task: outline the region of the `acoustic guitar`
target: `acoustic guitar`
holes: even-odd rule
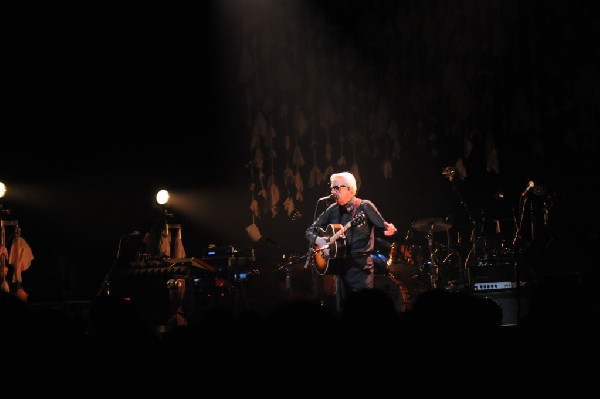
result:
[[[366,219],[364,212],[361,212],[354,216],[352,220],[342,226],[341,224],[329,224],[320,236],[326,238],[327,238],[327,243],[321,246],[316,245],[313,249],[314,254],[313,257],[316,270],[318,274],[323,275],[327,272],[330,260],[343,257],[345,254],[346,240],[345,233],[351,226],[358,226],[364,223]]]

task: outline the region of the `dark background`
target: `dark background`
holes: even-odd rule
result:
[[[304,231],[321,205],[316,199],[328,193],[327,180],[308,186],[313,150],[323,150],[325,134],[331,134],[335,161],[339,137],[345,136],[347,164],[336,166],[336,170],[348,170],[354,157],[360,167],[360,197],[373,200],[387,219],[396,224],[401,241],[415,219],[452,216],[455,231],[468,236],[469,228],[456,189],[475,218],[519,216],[521,193],[532,180],[539,189],[531,200],[539,213],[544,201],[551,202],[550,221],[538,245],[531,236],[529,215],[522,224],[528,246],[549,249],[535,261],[542,263],[549,259],[576,268],[594,262],[598,235],[597,178],[599,94],[598,75],[598,6],[593,2],[546,1],[442,2],[291,1],[287,2],[205,1],[194,10],[141,8],[63,10],[55,8],[19,9],[7,14],[10,24],[5,54],[4,127],[1,141],[0,178],[9,188],[3,204],[3,219],[17,219],[36,259],[22,277],[32,300],[61,297],[66,291],[92,297],[114,261],[121,236],[137,230],[144,234],[162,211],[153,203],[156,192],[163,187],[186,199],[180,207],[172,208],[174,220],[182,224],[182,237],[188,256],[199,256],[209,244],[257,249],[261,266],[269,273],[284,256],[304,253]],[[295,195],[294,184],[284,184],[283,172],[291,157],[283,139],[287,136],[302,149],[306,164],[298,167],[306,185],[293,218],[281,209],[284,198]],[[280,189],[279,214],[269,213],[272,197],[259,197],[260,173],[275,177]],[[305,136],[294,135],[294,119],[281,113],[283,103],[291,112],[300,105],[309,125]],[[261,113],[277,135],[259,135],[259,145],[252,146],[254,123]],[[466,178],[451,182],[440,173],[461,159],[468,171]],[[495,138],[499,169],[489,168],[485,135]],[[254,243],[244,231],[254,221],[264,238]],[[396,123],[401,151],[392,154],[391,121]],[[394,176],[383,174],[381,160],[390,159]],[[256,147],[267,152],[262,169],[256,162]],[[327,99],[336,111],[330,121],[323,115]],[[260,214],[253,217],[249,207],[251,198],[258,199]],[[252,50],[253,62],[243,63],[244,48]],[[322,172],[327,164],[319,151],[316,162]],[[468,156],[464,150],[465,138],[475,146]],[[354,154],[348,143],[357,136]],[[268,150],[276,150],[277,158],[269,158]]]

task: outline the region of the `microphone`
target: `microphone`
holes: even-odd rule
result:
[[[328,200],[330,199],[332,200],[336,198],[336,195],[334,194],[330,194],[330,195],[319,198],[318,201]]]
[[[528,185],[525,189],[521,194],[522,197],[524,197],[530,189],[534,187],[535,185],[536,184],[532,181],[529,181]]]
[[[129,233],[124,234],[122,237],[131,237],[140,235],[140,231],[139,230],[135,230]]]

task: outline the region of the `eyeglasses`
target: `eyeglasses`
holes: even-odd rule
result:
[[[331,186],[331,189],[337,191],[338,191],[343,187],[348,187],[344,185],[340,185],[342,186]]]

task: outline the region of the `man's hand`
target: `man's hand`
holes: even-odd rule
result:
[[[322,247],[323,248],[322,250],[324,255],[327,256],[329,255],[329,248],[327,244],[328,244],[328,240],[324,237],[317,237],[315,241],[315,244],[318,248],[320,251]]]
[[[384,222],[385,232],[384,230],[384,235],[387,236],[391,236],[393,235],[398,231],[392,223]]]
[[[327,244],[328,242],[326,238],[324,237],[317,237],[315,241],[315,245],[321,247]]]

